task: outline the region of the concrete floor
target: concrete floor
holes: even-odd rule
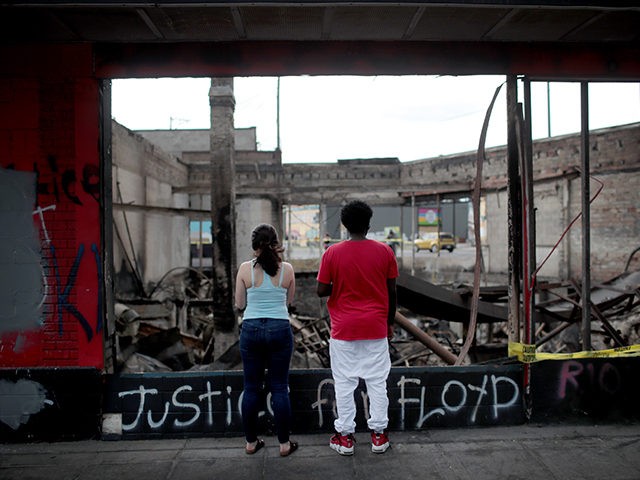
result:
[[[0,445],[0,476],[3,480],[110,479],[159,480],[237,479],[324,480],[331,478],[391,479],[540,480],[636,480],[640,478],[640,425],[615,425],[525,425],[519,426],[463,429],[437,429],[413,432],[390,432],[392,448],[382,455],[372,454],[367,433],[357,434],[355,456],[342,457],[328,447],[328,435],[304,435],[295,437],[301,448],[288,458],[279,458],[276,439],[266,436],[266,447],[254,456],[245,455],[243,438],[213,438],[131,441],[90,441]]]

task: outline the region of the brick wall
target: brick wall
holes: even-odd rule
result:
[[[622,273],[628,259],[633,250],[640,247],[640,174],[630,172],[595,175],[604,184],[604,188],[591,205],[590,225],[591,229],[591,266],[592,276],[595,281],[603,281]],[[571,273],[574,277],[581,275],[581,224],[578,220],[571,235],[572,250],[570,259]],[[580,209],[580,179],[572,181],[571,194],[572,214],[577,215]],[[640,270],[640,255],[635,255],[629,269]],[[590,186],[592,198],[598,190],[599,184],[592,180]]]
[[[592,132],[590,138],[590,157],[591,175],[605,184],[602,193],[591,203],[591,275],[594,282],[606,281],[623,272],[631,252],[640,245],[640,123],[626,126],[604,129]],[[534,142],[534,204],[536,211],[537,262],[543,260],[575,217],[581,213],[580,136],[575,134]],[[489,271],[506,273],[508,268],[507,259],[507,221],[506,160],[504,150],[489,152],[494,164],[485,169],[485,180],[483,184],[486,189],[489,257]],[[579,278],[581,274],[582,242],[581,223],[578,219],[539,274],[564,279]],[[596,180],[590,180],[591,198],[595,195],[600,185]],[[636,255],[630,265],[629,269],[640,269],[640,255]],[[498,166],[502,157],[502,168]]]

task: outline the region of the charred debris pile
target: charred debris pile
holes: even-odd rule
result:
[[[223,352],[215,351],[216,347],[212,305],[212,282],[208,277],[195,269],[183,268],[168,272],[149,294],[139,295],[119,295],[115,306],[116,328],[115,345],[118,371],[125,373],[242,369],[237,341],[232,344]],[[318,307],[319,303],[301,301],[297,311],[291,312],[290,319],[294,333],[294,351],[291,368],[329,368],[329,350],[330,324],[326,308]],[[391,343],[392,362],[394,366],[445,365],[447,363],[413,335],[398,325],[395,336]],[[412,313],[400,307],[401,316],[415,328],[424,332],[455,355],[459,350],[462,340],[448,321]],[[319,302],[315,294],[302,282],[296,295],[312,297],[315,302]]]
[[[116,330],[115,345],[118,371],[125,373],[203,370],[233,370],[242,368],[237,341],[226,346],[224,351],[215,351],[216,345],[212,306],[212,282],[208,277],[194,269],[186,268],[169,271],[148,295],[119,297],[115,306]],[[399,285],[399,309],[396,318],[395,335],[390,344],[392,366],[441,366],[454,364],[467,334],[471,288],[464,285],[434,286],[411,282]],[[592,295],[592,345],[595,350],[640,343],[640,272],[635,272],[594,288]],[[536,310],[536,342],[540,352],[566,353],[580,350],[580,301],[576,284],[541,284],[537,295]],[[463,364],[514,361],[507,357],[507,322],[503,317],[506,310],[506,287],[490,287],[482,289],[480,313],[472,347]],[[292,368],[329,368],[329,320],[325,307],[292,312],[290,317],[295,339]],[[316,296],[314,291],[299,287],[297,296]]]

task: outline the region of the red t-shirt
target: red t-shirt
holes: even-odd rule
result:
[[[332,291],[327,304],[331,319],[331,337],[340,340],[369,340],[386,338],[389,301],[387,287],[387,279],[398,278],[398,269],[395,255],[389,246],[378,241],[365,239],[360,241],[344,241],[329,247],[323,254],[317,278],[319,282],[332,285]]]

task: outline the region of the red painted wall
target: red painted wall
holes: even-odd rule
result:
[[[0,80],[0,168],[35,173],[33,191],[24,194],[35,198],[33,221],[39,240],[42,272],[42,304],[40,316],[31,327],[14,331],[0,328],[0,367],[103,366],[103,318],[99,189],[99,84],[92,74],[92,52],[89,46],[31,47],[5,47],[0,52],[4,67]],[[0,305],[0,320],[3,312],[11,305]],[[42,218],[36,211],[43,208]]]

